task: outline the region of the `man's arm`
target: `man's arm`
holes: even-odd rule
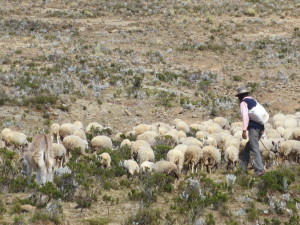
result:
[[[240,105],[241,114],[242,118],[243,125],[242,127],[243,131],[242,136],[244,139],[247,139],[247,129],[249,124],[249,120],[248,109],[247,104],[245,102],[241,102]]]

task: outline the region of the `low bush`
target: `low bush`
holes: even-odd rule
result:
[[[124,223],[126,225],[138,224],[145,225],[154,225],[161,224],[162,219],[161,214],[161,212],[157,209],[145,208],[147,209],[139,209],[139,210],[136,214],[129,217]]]

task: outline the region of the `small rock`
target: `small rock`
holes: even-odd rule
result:
[[[124,110],[125,114],[128,116],[132,116],[132,115],[128,110]]]
[[[238,216],[242,216],[246,214],[245,210],[241,209],[235,212],[233,212],[234,215],[240,217]]]
[[[34,212],[36,209],[36,207],[31,205],[25,204],[27,205],[21,205],[21,208],[23,212]]]

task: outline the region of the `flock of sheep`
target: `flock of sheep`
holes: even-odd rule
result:
[[[81,154],[86,154],[87,150],[91,149],[104,168],[111,168],[111,157],[104,149],[110,149],[116,151],[123,149],[130,149],[131,153],[131,158],[122,160],[120,163],[127,172],[128,176],[138,173],[149,173],[153,172],[164,173],[178,178],[180,174],[189,172],[193,173],[198,170],[202,170],[204,166],[209,173],[213,172],[220,166],[221,162],[225,162],[227,170],[231,170],[235,169],[239,162],[240,154],[247,142],[247,140],[242,139],[242,122],[237,122],[229,123],[228,119],[221,117],[217,117],[210,120],[197,123],[189,124],[180,119],[176,119],[170,124],[159,122],[151,124],[140,124],[136,126],[131,130],[123,133],[118,133],[111,137],[104,135],[98,135],[93,137],[89,142],[86,134],[92,135],[94,130],[100,131],[106,128],[97,122],[89,123],[85,130],[82,122],[66,123],[60,125],[56,123],[52,124],[51,129],[51,156],[54,162],[53,168],[63,167],[70,157],[75,149],[80,149]],[[300,164],[300,112],[293,114],[276,114],[272,118],[265,126],[265,132],[260,142],[260,148],[265,167],[276,165],[287,160],[291,163],[296,163]],[[1,131],[2,147],[17,149],[23,153],[30,149],[30,145],[25,134],[5,128]],[[168,140],[173,149],[168,151],[163,160],[155,162],[155,152],[153,147],[159,144],[160,140]],[[136,137],[135,141],[131,141],[125,137]],[[118,146],[113,146],[113,140],[121,144]]]

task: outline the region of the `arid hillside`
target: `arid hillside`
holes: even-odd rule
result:
[[[127,137],[135,142],[136,136],[127,135],[138,124],[154,124],[160,121],[174,126],[174,119],[181,119],[189,125],[222,116],[231,123],[240,121],[238,101],[235,96],[237,87],[246,86],[254,97],[266,108],[271,117],[280,112],[299,123],[300,98],[300,0],[109,0],[0,0],[0,130],[8,127],[26,134],[29,141],[37,134],[49,133],[51,125],[82,121],[84,130],[90,122],[98,122],[106,128],[99,133],[112,137],[114,149],[120,150],[120,142]],[[269,167],[266,177],[262,178],[253,174],[243,175],[238,171],[228,172],[222,155],[222,165],[216,173],[208,174],[203,170],[195,175],[182,175],[174,185],[174,179],[160,175],[141,175],[128,180],[124,170],[118,163],[122,160],[130,158],[130,150],[117,151],[107,150],[112,156],[112,169],[104,170],[92,153],[90,146],[92,135],[88,137],[88,155],[78,159],[76,153],[68,165],[72,172],[70,176],[65,176],[61,184],[56,176],[54,184],[44,188],[28,184],[26,179],[19,174],[20,166],[19,155],[0,147],[0,224],[170,224],[191,224],[195,225],[214,224],[293,224],[299,224],[300,180],[299,161],[293,161],[292,166],[283,159],[280,164],[286,167]],[[163,136],[153,148],[155,152],[155,160],[166,158],[167,152],[176,145]],[[182,195],[186,191],[193,196],[193,182],[201,182],[195,186],[200,190],[194,200]],[[283,125],[288,139],[293,139],[293,131]],[[23,205],[34,205],[35,209],[22,209]],[[196,130],[192,130],[186,135],[196,137]],[[114,135],[123,132],[123,137],[117,140]],[[277,125],[270,119],[275,131]],[[235,178],[225,177],[233,173]],[[64,188],[71,192],[63,192]]]

